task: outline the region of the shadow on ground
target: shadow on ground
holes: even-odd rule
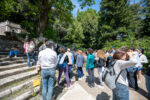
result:
[[[61,85],[57,86],[54,87],[53,91],[53,95],[52,100],[58,100],[58,98],[62,93],[65,87],[67,87],[66,81],[65,77],[60,83],[60,84]],[[77,70],[73,69],[71,77],[75,77],[75,80],[73,81],[71,81],[71,85],[73,85],[75,81],[79,80],[78,79],[77,75],[75,71]],[[57,81],[55,81],[55,85],[57,84]]]
[[[106,94],[108,93],[103,92],[102,93],[97,95],[96,100],[110,100],[110,95]]]
[[[139,87],[139,90],[137,91],[135,91],[142,95],[148,99],[147,93],[148,94],[145,90]]]
[[[98,77],[94,77],[94,81],[96,85],[100,85],[99,78]],[[85,81],[88,85],[89,83],[89,76],[86,76],[86,81]]]

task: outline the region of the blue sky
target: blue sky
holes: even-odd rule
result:
[[[84,7],[84,9],[81,9],[80,6],[80,2],[79,4],[78,0],[71,0],[74,5],[76,6],[72,12],[74,16],[77,16],[77,11],[79,10],[80,11],[84,11],[88,9],[89,8],[90,8],[94,9],[98,11],[100,7],[99,8],[100,2],[102,0],[94,0],[96,1],[95,5],[93,5],[90,7],[86,6],[88,7]]]
[[[100,7],[100,4],[101,0],[94,0],[97,2],[95,4],[90,7],[86,7],[83,9],[80,8],[80,2],[79,4],[78,0],[71,0],[72,2],[75,6],[74,10],[72,12],[75,17],[77,16],[77,11],[79,10],[80,11],[84,11],[88,9],[89,8],[95,9],[95,10],[99,11]],[[139,2],[140,0],[130,0],[130,3],[133,4],[134,2],[135,1],[135,3]]]

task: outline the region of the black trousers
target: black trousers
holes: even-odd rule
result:
[[[129,84],[130,87],[136,90],[138,89],[137,78],[137,70],[133,72],[128,72],[128,76]]]
[[[88,69],[89,79],[89,84],[94,84],[94,68],[90,68],[92,69]]]

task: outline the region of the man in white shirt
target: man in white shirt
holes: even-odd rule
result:
[[[137,64],[135,66],[128,68],[127,69],[128,73],[129,85],[131,88],[137,91],[139,88],[137,82],[137,70],[141,64],[139,56],[139,54],[136,50],[135,52],[135,48],[131,47],[130,50],[132,52],[133,56],[137,61]]]
[[[51,49],[53,44],[51,41],[47,41],[46,44],[46,49],[45,49],[41,51],[40,52],[38,56],[38,58],[41,68],[42,85],[42,99],[45,100],[51,100],[53,91],[53,87],[56,70],[57,60],[57,55],[55,51]]]

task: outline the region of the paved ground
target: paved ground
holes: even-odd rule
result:
[[[78,84],[74,84],[74,86],[67,91],[59,100],[95,100],[93,96],[91,95],[86,91],[82,88],[82,86],[77,83]]]
[[[94,88],[90,88],[87,84],[88,80],[87,73],[88,72],[84,71],[85,75],[84,79],[79,81],[74,85],[76,86],[74,86],[65,93],[59,100],[112,100],[112,91],[106,86],[104,86],[104,89],[99,88],[98,85],[98,78],[97,69],[95,69],[95,78],[96,86]],[[145,85],[145,79],[143,75],[142,77],[142,82],[143,83],[139,84],[140,89],[138,91],[130,90],[130,100],[148,100],[146,96],[147,91]],[[87,98],[92,98],[90,99],[85,99]]]
[[[87,73],[84,69],[84,73],[85,75],[84,79],[76,82],[75,83],[70,89],[60,89],[59,87],[55,87],[54,90],[54,95],[53,100],[112,100],[112,91],[106,86],[104,86],[104,89],[99,88],[98,85],[98,78],[97,69],[95,69],[95,80],[96,86],[94,88],[90,88],[87,84],[88,84],[88,80]],[[143,75],[142,77],[142,82],[143,83],[139,84],[140,89],[137,91],[130,90],[130,100],[148,100],[146,96],[147,92],[145,85],[145,79]],[[29,100],[41,100],[41,96],[38,95],[36,98],[32,99]]]

